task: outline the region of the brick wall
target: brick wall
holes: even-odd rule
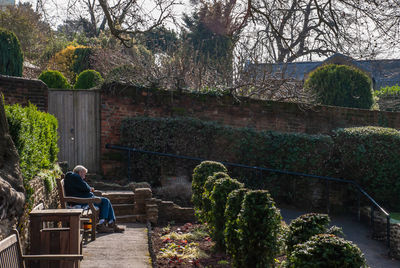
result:
[[[340,127],[365,126],[365,125],[382,126],[400,129],[400,117],[398,113],[326,106],[309,106],[302,104],[254,100],[245,98],[237,99],[230,96],[217,97],[211,96],[151,90],[144,90],[123,85],[103,85],[101,100],[101,155],[103,156],[102,169],[105,174],[112,168],[119,169],[122,165],[117,161],[110,161],[104,156],[111,152],[105,148],[106,143],[115,144],[120,144],[120,130],[121,120],[126,117],[142,116],[161,117],[184,116],[195,117],[204,120],[210,120],[237,127],[251,127],[261,130],[273,130],[283,132],[299,132],[311,134],[322,133],[328,134],[333,130]]]
[[[40,80],[24,79],[26,78],[15,77],[0,75],[0,91],[4,96],[5,100],[5,104],[9,105],[17,103],[25,107],[30,102],[38,107],[39,110],[43,111],[47,111],[48,93],[48,89],[46,85]]]

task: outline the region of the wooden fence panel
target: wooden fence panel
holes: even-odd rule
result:
[[[71,168],[78,164],[81,164],[88,168],[90,172],[98,172],[100,169],[100,112],[99,108],[100,102],[100,92],[96,91],[80,90],[54,90],[49,90],[48,99],[48,111],[58,119],[59,125],[59,145],[60,151],[58,155],[59,161],[67,161]]]

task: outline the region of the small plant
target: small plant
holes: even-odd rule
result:
[[[374,91],[374,96],[381,97],[396,96],[400,95],[400,87],[397,83],[395,86],[390,86],[382,87],[380,90]]]
[[[293,252],[288,257],[288,268],[295,268],[299,267],[316,268],[323,267],[330,268],[340,267],[343,268],[354,268],[367,267],[365,258],[360,249],[350,241],[347,241],[334,235],[326,234],[312,236],[307,242],[295,246]]]
[[[286,241],[287,247],[288,252],[290,253],[295,245],[306,242],[309,239],[314,235],[327,233],[329,230],[328,226],[330,222],[330,217],[326,214],[311,213],[305,214],[300,216],[292,221],[289,226],[289,229]]]
[[[321,66],[311,73],[305,83],[305,87],[311,94],[315,96],[317,102],[326,105],[332,105],[337,106],[370,109],[373,104],[372,81],[365,73],[358,69],[347,65],[341,65],[332,64]]]
[[[224,218],[225,216],[225,226],[224,235],[227,251],[232,257],[237,255],[236,249],[239,248],[240,244],[237,231],[238,227],[237,220],[238,215],[239,215],[244,197],[248,190],[247,188],[242,188],[232,191],[228,196],[225,211]]]
[[[16,76],[21,77],[23,69],[23,56],[18,38],[11,32],[4,29],[0,28],[0,74],[12,76]]]
[[[234,258],[235,265],[238,267],[273,267],[275,257],[279,250],[279,245],[278,238],[281,226],[281,215],[268,191],[256,190],[258,191],[249,191],[245,194],[240,213],[237,220],[238,226],[239,248],[235,249],[237,254]]]
[[[212,213],[211,211],[212,209],[211,194],[214,187],[215,182],[220,179],[225,178],[230,178],[228,174],[224,172],[218,172],[213,174],[215,175],[209,176],[204,185],[204,189],[202,201],[202,211],[201,215],[199,215],[200,220],[207,223],[211,221]]]
[[[43,81],[49,88],[66,89],[71,88],[71,87],[67,80],[59,71],[53,70],[47,70],[42,72],[38,78],[38,79]]]
[[[192,201],[197,215],[201,215],[202,205],[202,197],[204,190],[204,185],[209,176],[211,176],[217,172],[223,172],[227,173],[227,170],[225,166],[218,162],[210,161],[204,161],[193,169],[192,183]]]
[[[99,85],[103,82],[103,78],[101,77],[100,73],[94,70],[85,70],[80,73],[77,77],[76,82],[74,86],[74,89],[87,89],[95,87]]]
[[[216,243],[216,248],[222,251],[226,250],[225,249],[225,240],[224,236],[225,222],[225,214],[226,202],[229,194],[233,191],[244,187],[244,185],[238,181],[234,179],[228,178],[222,178],[215,181],[213,189],[210,196],[211,200],[211,218],[209,224],[211,228],[211,234],[213,239]]]

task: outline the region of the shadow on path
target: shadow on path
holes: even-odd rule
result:
[[[372,268],[400,268],[400,261],[388,257],[388,249],[384,241],[379,241],[371,239],[371,235],[372,229],[364,224],[357,221],[355,217],[349,216],[331,216],[331,224],[342,228],[345,235],[345,239],[353,242],[359,247],[364,254],[368,265]],[[303,212],[290,208],[281,208],[281,214],[286,223],[289,225],[290,221],[307,212]]]

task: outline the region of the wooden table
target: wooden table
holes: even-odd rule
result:
[[[80,220],[83,209],[45,209],[43,210],[33,210],[30,214],[30,254],[81,254]],[[38,266],[32,265],[32,267],[73,267],[70,262],[62,264],[58,263],[53,265],[45,266],[41,264]]]

